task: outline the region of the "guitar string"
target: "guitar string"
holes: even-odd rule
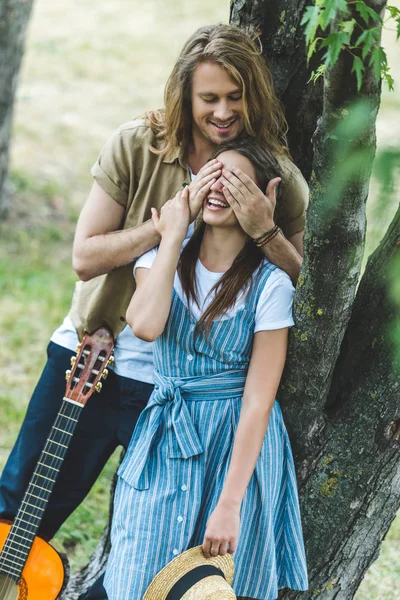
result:
[[[61,446],[57,446],[55,450],[53,450],[52,446],[55,442],[51,442],[49,438],[54,436],[50,435],[42,452],[52,450],[49,455],[54,455],[51,459],[47,459],[43,461],[47,468],[48,469],[54,469],[56,465],[61,466],[68,448],[64,448]],[[73,418],[79,419],[80,412],[84,406],[71,405],[68,401],[64,400],[61,406],[60,410],[52,427],[52,431],[54,427],[61,425],[61,420],[64,418],[62,414],[66,413]],[[67,418],[67,426],[58,428],[63,432],[57,441],[65,446],[69,446],[68,442],[72,442],[72,436],[70,435],[76,427],[77,423],[72,423],[70,429],[68,425],[69,421]],[[83,349],[78,361],[78,365],[79,365],[84,352],[87,351],[89,355],[92,350],[92,348],[88,342]],[[43,500],[48,493],[49,489],[45,487],[44,495],[41,490],[36,495]],[[34,477],[40,477],[40,473],[34,473],[30,485],[39,483],[37,479],[33,480]],[[34,516],[42,516],[44,512],[38,508],[35,507],[35,511],[39,510],[41,514]],[[27,511],[26,505],[20,514],[26,516],[25,511]],[[81,395],[87,386],[87,382],[83,385],[83,389],[80,393]],[[29,485],[28,487],[27,493],[33,494],[33,492],[29,490]],[[82,372],[86,365],[82,364]],[[92,374],[94,366],[89,373]],[[71,414],[67,413],[71,409]],[[34,523],[30,524],[34,527]],[[81,374],[77,377],[80,378]],[[60,464],[57,463],[61,460]],[[97,358],[94,364],[95,365]]]
[[[72,408],[68,401],[64,400],[58,413],[55,421],[53,424],[51,431],[52,431],[55,426],[61,425],[61,421],[64,417],[59,413],[64,413],[64,408],[66,408],[70,405],[71,414],[69,415],[73,418],[79,417],[81,411],[83,407],[76,406],[72,405]],[[8,541],[11,546],[14,543],[13,547],[8,548],[0,553],[0,567],[5,561],[1,559],[6,559],[11,551],[16,551],[20,554],[24,555],[24,560],[27,556],[25,551],[17,550],[15,547],[15,538],[18,533],[9,531],[11,534]],[[55,455],[48,462],[44,461],[48,469],[54,467],[61,459],[61,463],[57,466],[61,466],[68,448],[60,450],[61,446],[57,446],[57,449],[49,454]],[[67,428],[60,428],[66,433],[62,433],[58,441],[66,446],[65,442],[71,442],[71,436],[72,430],[76,428],[77,423],[73,423],[68,427],[69,420],[67,420]],[[40,473],[37,473],[38,469],[35,469],[35,472],[31,478],[24,496],[34,494],[31,488],[35,483],[38,484],[38,477],[40,477]],[[39,492],[34,495],[39,501],[43,501],[48,494],[50,488],[46,488],[42,491],[40,487],[38,487]],[[49,446],[54,444],[48,439],[52,437],[50,431],[50,434],[42,451],[40,457],[43,453],[43,451],[53,449]],[[23,526],[17,523],[23,516],[26,516],[27,507],[26,503],[25,506],[22,510],[19,516],[16,520],[16,525]],[[29,507],[34,508],[34,512],[39,511],[40,515],[33,515],[40,517],[45,513],[38,507]],[[85,344],[84,350],[87,350],[91,351],[91,348],[89,344]],[[28,516],[29,521],[28,525],[35,527],[35,525]],[[90,374],[92,374],[95,365],[97,361],[97,358],[91,370]],[[87,386],[87,381],[83,387],[83,391]],[[7,569],[7,564],[3,566]],[[32,533],[30,531],[30,536]],[[68,409],[66,412],[68,413]],[[37,504],[39,503],[35,502]]]
[[[60,437],[60,443],[68,441],[69,443],[71,442],[71,438],[70,434],[73,432],[77,425],[77,422],[70,424],[72,426],[68,432],[69,427],[61,428],[63,432]],[[69,405],[68,400],[64,400],[61,406],[60,410],[52,427],[52,430],[56,425],[61,425],[61,420],[66,417],[64,409]],[[46,464],[47,469],[54,467],[60,459],[61,461],[60,468],[68,449],[66,447],[65,452],[62,450],[60,456],[54,450],[55,458],[50,459],[50,464]],[[68,416],[79,419],[80,413],[84,405],[83,403],[82,406],[68,406],[71,412]],[[43,490],[39,487],[39,492],[37,495],[39,500],[44,500],[47,495],[50,497],[56,483],[55,481],[53,487],[49,495],[50,488],[44,488]],[[35,481],[37,484],[39,476],[41,478],[41,474],[38,469],[35,469],[35,472],[28,486],[28,488],[24,495],[32,495],[33,491],[29,491],[29,487],[34,484],[34,479],[36,475]],[[27,525],[33,528],[37,527],[37,524],[33,523],[29,517],[26,513],[27,507],[25,503],[25,506],[16,520],[17,527],[18,525],[17,521],[21,520],[23,516],[28,516],[29,521]],[[95,362],[92,368],[91,373],[92,374],[97,361],[97,360],[103,358],[102,363],[105,368],[104,362],[106,358],[106,353],[102,356],[102,352],[100,352],[98,357]],[[23,555],[23,558],[26,562],[27,556],[27,552],[16,549],[14,544],[14,547],[9,549],[19,552],[18,553]],[[9,551],[7,549],[6,552],[1,551],[0,556],[0,567],[2,562],[5,563],[1,559],[7,557]],[[38,510],[42,515],[33,515],[32,514],[33,518],[39,517],[41,518],[44,512],[38,507],[31,507],[36,511]],[[11,544],[15,542],[15,538],[16,532],[11,534],[9,541]],[[50,435],[48,439],[43,450],[46,450],[47,446],[53,443],[49,439],[49,438],[53,436]],[[89,344],[86,344],[84,350],[88,348],[90,352],[92,350]],[[86,382],[83,387],[82,394],[87,386],[88,382]],[[67,425],[69,424],[69,420],[67,418]],[[27,532],[31,535],[33,532]],[[16,558],[20,558],[17,555]],[[68,446],[69,444],[64,444]],[[90,391],[90,387],[88,391]],[[5,568],[7,568],[5,564]]]
[[[31,496],[33,493],[37,501],[35,504],[39,505],[34,507],[29,505],[34,512],[40,513],[33,516],[41,517],[44,513],[38,503],[43,502],[50,490],[44,486],[45,489],[34,488],[38,490],[35,494],[33,488],[35,483],[38,484],[40,475],[35,468],[35,472],[32,476],[24,496]],[[11,547],[6,548],[6,550],[1,552],[0,557],[0,566],[3,563],[6,570],[8,568],[3,559],[10,558],[10,552],[17,552],[26,558],[26,552],[15,548],[17,532],[10,532],[11,534],[8,540]],[[47,468],[55,468],[55,466],[60,460],[63,461],[63,452],[68,450],[58,446],[58,450],[52,452],[55,456],[50,459],[50,461],[45,463]],[[35,524],[26,513],[28,504],[24,503],[25,505],[20,514],[15,520],[16,527],[23,525],[19,522],[22,517],[28,517],[28,526],[35,527]],[[72,427],[70,426],[65,429],[66,433],[62,433],[58,442],[65,444],[71,436],[68,435],[76,424],[72,423]],[[66,406],[67,401],[63,401],[59,412],[53,425],[52,429],[60,425],[63,418],[60,414]],[[70,417],[75,418],[79,415],[81,408],[73,405]],[[51,436],[51,431],[41,454],[46,450],[51,451],[53,444],[49,439]],[[30,536],[33,532],[27,532]]]
[[[12,574],[11,570],[19,571],[20,565],[17,567],[8,567],[2,559],[6,559],[10,554],[8,553],[12,550],[16,551],[14,543],[14,547],[2,551],[0,555],[0,565],[3,564],[3,569],[5,575],[11,576],[5,580],[2,586],[1,591],[1,597],[3,597],[6,592],[10,592],[18,583],[14,582],[11,578]],[[63,401],[59,412],[57,416],[53,426],[56,426],[56,424],[61,424],[61,420],[63,417],[59,413],[64,412],[63,408],[65,408],[66,401]],[[74,418],[78,415],[81,408],[77,406],[73,406],[71,414]],[[11,534],[9,541],[11,545],[15,541],[15,535]],[[26,560],[26,552],[17,550],[18,554],[23,554],[23,559]],[[28,488],[24,495],[24,496],[30,494],[29,489],[30,486],[28,484]],[[62,436],[64,442],[69,434],[64,435],[66,436]],[[43,450],[49,445],[49,442],[47,441]],[[51,460],[53,466],[55,465],[55,461]],[[45,494],[41,494],[43,499],[46,494]],[[15,561],[11,560],[10,562],[15,564]],[[58,456],[57,461],[62,457]],[[35,507],[34,510],[41,510]],[[32,483],[33,483],[33,476],[32,479]],[[24,511],[21,512],[24,514]],[[32,526],[34,525],[32,522]]]

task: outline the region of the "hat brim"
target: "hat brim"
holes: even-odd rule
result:
[[[164,600],[175,584],[186,574],[197,567],[205,565],[211,565],[216,567],[223,573],[226,583],[231,585],[234,574],[234,563],[232,555],[228,554],[221,556],[212,557],[208,559],[204,556],[201,546],[197,546],[186,551],[175,558],[162,569],[155,577],[146,591],[143,600]]]

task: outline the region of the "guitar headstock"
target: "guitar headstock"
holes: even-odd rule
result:
[[[71,362],[72,369],[66,372],[66,377],[67,383],[64,397],[84,405],[87,401],[94,391],[100,391],[102,386],[101,379],[105,379],[108,374],[107,366],[111,365],[114,361],[112,354],[114,346],[114,340],[110,332],[105,328],[100,328],[90,335],[86,334],[78,346],[76,357],[72,357]]]

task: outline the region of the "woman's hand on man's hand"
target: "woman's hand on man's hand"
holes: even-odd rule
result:
[[[189,191],[187,187],[177,193],[175,197],[166,202],[161,209],[160,214],[155,208],[151,208],[152,218],[153,223],[156,230],[163,239],[167,237],[175,241],[182,243],[186,236],[190,222],[189,195]]]

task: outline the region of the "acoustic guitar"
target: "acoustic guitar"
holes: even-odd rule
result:
[[[0,521],[0,600],[56,600],[64,586],[65,573],[61,557],[51,545],[36,535],[63,461],[68,449],[82,409],[94,391],[99,392],[102,386],[101,379],[106,377],[108,372],[106,367],[114,362],[112,354],[114,343],[112,336],[107,329],[102,328],[90,335],[86,335],[78,346],[77,355],[71,359],[72,369],[66,372],[67,384],[62,404],[35,468],[13,524]]]

